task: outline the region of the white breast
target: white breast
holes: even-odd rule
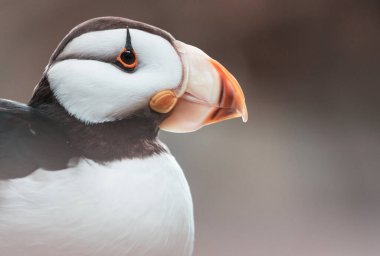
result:
[[[192,201],[189,188],[182,171],[172,155],[166,153],[143,159],[123,160],[102,165],[83,158],[76,167],[56,172],[39,170],[25,178],[0,182],[0,246],[2,255],[23,256],[56,256],[79,255],[83,256],[166,255],[191,255],[193,247],[194,234]]]

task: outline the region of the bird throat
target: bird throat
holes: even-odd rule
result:
[[[70,115],[58,102],[50,88],[48,80],[44,77],[40,82],[36,89],[32,98],[29,103],[30,106],[36,109],[53,120],[62,127],[65,134],[72,149],[77,153],[78,157],[85,157],[100,162],[107,162],[119,159],[132,158],[144,158],[155,154],[159,154],[166,151],[164,147],[157,137],[159,129],[158,127],[162,120],[163,116],[150,110],[149,108],[140,110],[133,115],[122,120],[92,124],[87,124]]]

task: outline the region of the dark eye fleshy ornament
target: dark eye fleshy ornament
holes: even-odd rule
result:
[[[126,43],[124,48],[117,58],[116,60],[116,64],[121,68],[129,72],[133,72],[137,66],[138,62],[138,59],[136,54],[132,46],[130,32],[128,27],[127,26],[126,37]]]

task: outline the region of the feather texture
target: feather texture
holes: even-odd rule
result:
[[[16,256],[27,256],[76,255],[87,256],[156,255],[191,255],[193,246],[193,207],[189,188],[183,173],[173,156],[166,152],[143,159],[130,159],[101,164],[83,158],[73,167],[61,171],[51,172],[40,169],[28,177],[0,182],[0,246],[2,254]]]

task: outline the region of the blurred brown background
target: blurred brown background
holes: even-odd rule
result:
[[[181,40],[199,47],[225,65],[239,80],[246,94],[250,117],[248,124],[235,120],[208,127],[191,134],[160,134],[185,170],[192,190],[195,204],[196,234],[195,255],[235,255],[280,256],[292,255],[323,256],[380,255],[380,64],[380,0],[242,0],[134,1],[64,0],[22,1],[0,0],[0,97],[26,102],[39,79],[50,55],[60,40],[73,26],[87,19],[104,15],[122,16],[150,23],[165,29]]]

